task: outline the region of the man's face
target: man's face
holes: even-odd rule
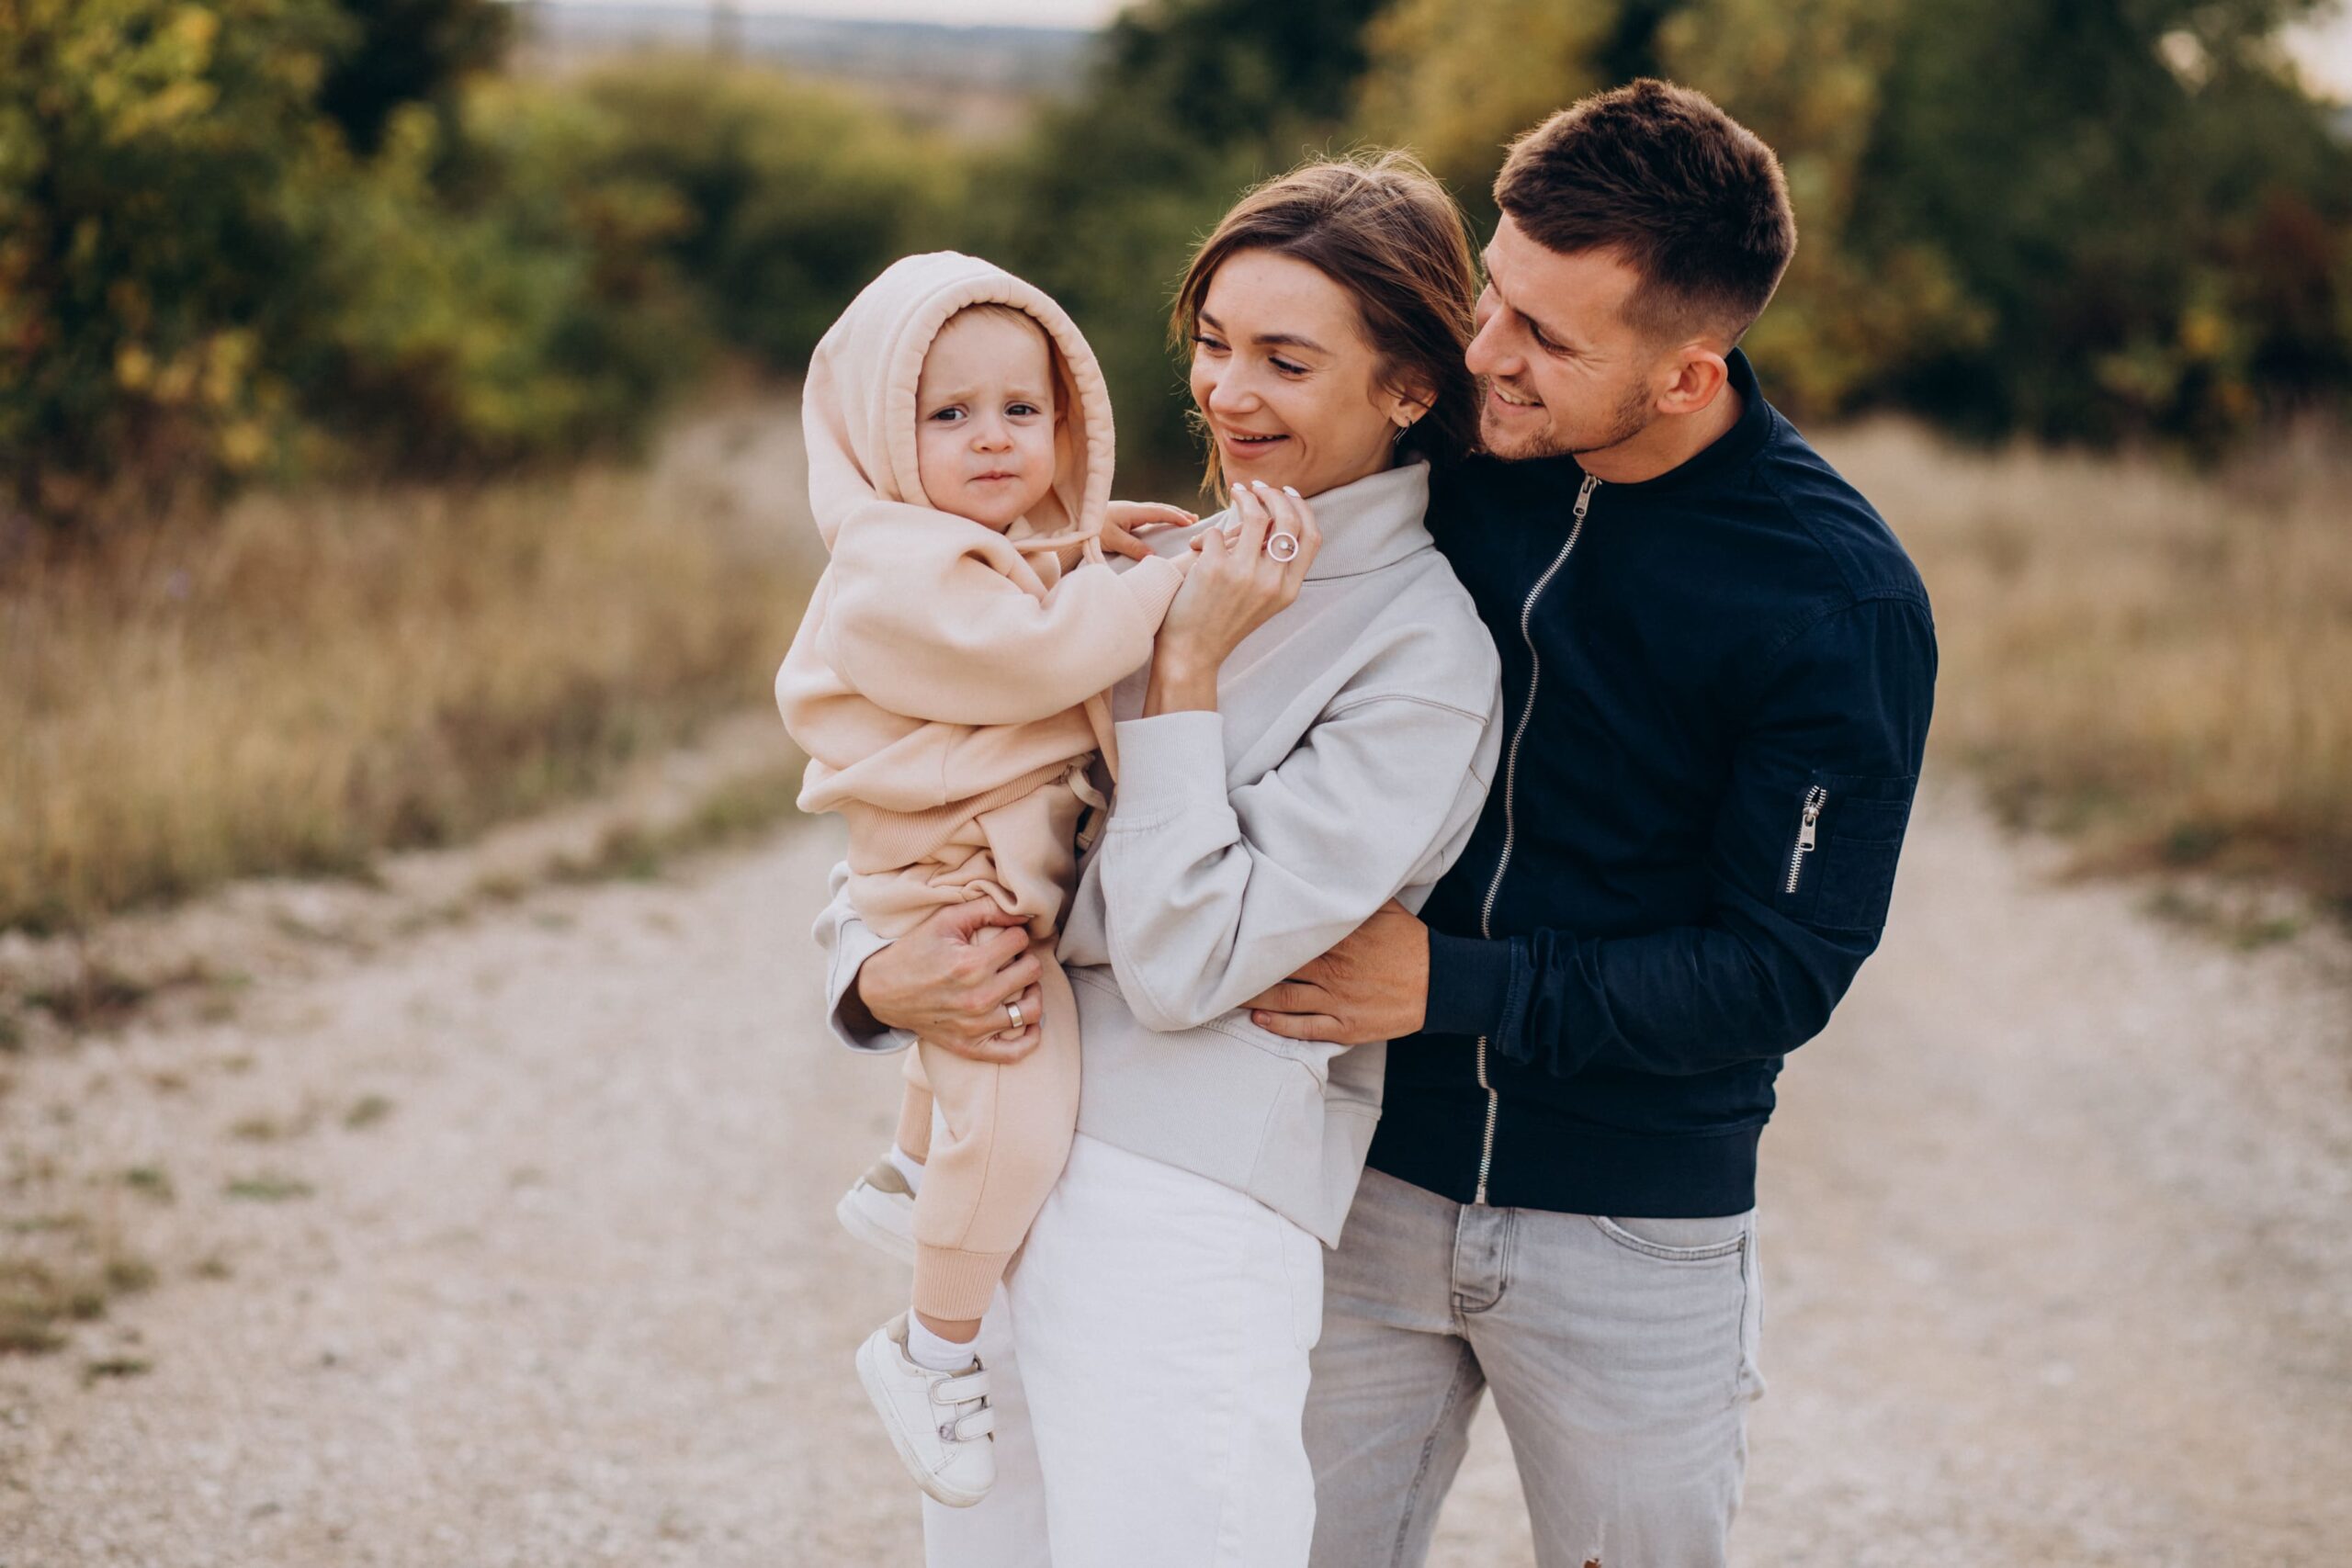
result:
[[[1636,437],[1658,418],[1652,378],[1660,359],[1657,346],[1625,320],[1623,307],[1640,283],[1639,274],[1613,255],[1597,251],[1563,255],[1529,238],[1506,213],[1484,255],[1488,280],[1476,304],[1476,333],[1465,354],[1467,366],[1483,382],[1480,438],[1487,452],[1510,460],[1607,450]]]

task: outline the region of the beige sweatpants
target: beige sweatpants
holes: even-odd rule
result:
[[[853,875],[848,888],[853,906],[878,935],[901,936],[943,906],[985,897],[1027,920],[1034,950],[1042,957],[1040,1043],[1026,1058],[1006,1066],[976,1062],[928,1042],[921,1042],[908,1065],[899,1141],[926,1167],[914,1213],[916,1257],[912,1305],[928,1317],[949,1321],[978,1320],[1067,1161],[1079,1106],[1080,1043],[1074,997],[1053,952],[1059,918],[1075,877],[1074,836],[1083,802],[1067,783],[1055,782],[968,820],[926,859],[899,870]],[[933,1138],[931,1103],[935,1098],[942,1132]]]

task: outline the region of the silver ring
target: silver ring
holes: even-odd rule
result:
[[[1300,548],[1300,542],[1297,536],[1286,531],[1278,531],[1269,536],[1265,545],[1266,553],[1278,563],[1286,563],[1296,557]]]
[[[1013,1032],[1018,1032],[1025,1028],[1025,1021],[1021,1009],[1017,1001],[1007,1001],[1004,1005],[1009,1015]]]

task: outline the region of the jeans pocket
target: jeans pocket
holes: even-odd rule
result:
[[[1650,1258],[1675,1262],[1702,1262],[1737,1254],[1748,1240],[1751,1215],[1745,1214],[1702,1218],[1661,1218],[1587,1216],[1602,1234],[1618,1246]]]

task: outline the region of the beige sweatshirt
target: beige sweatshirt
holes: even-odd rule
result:
[[[947,252],[902,258],[859,294],[815,350],[802,396],[812,513],[831,556],[775,682],[785,725],[810,759],[798,802],[803,810],[841,812],[849,826],[851,870],[867,875],[908,867],[937,851],[976,818],[1061,777],[1099,749],[1116,770],[1106,688],[1148,660],[1158,626],[1183,576],[1178,561],[1159,558],[1115,574],[1102,561],[1099,536],[1110,491],[1114,439],[1109,397],[1096,359],[1074,323],[1044,292],[982,260]],[[933,338],[957,310],[989,300],[1011,304],[1038,319],[1053,344],[1058,412],[1057,479],[1047,499],[1004,533],[929,506],[917,473],[917,383]]]

